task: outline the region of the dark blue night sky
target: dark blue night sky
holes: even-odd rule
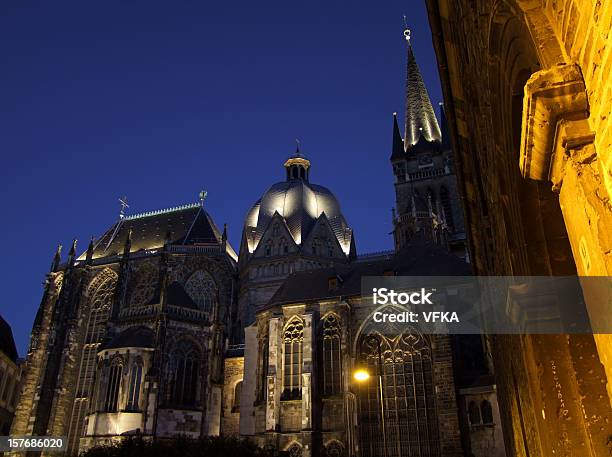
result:
[[[91,235],[100,235],[118,218],[118,196],[127,195],[132,213],[197,202],[200,189],[208,190],[206,206],[219,226],[228,222],[231,242],[238,250],[243,217],[250,206],[272,183],[284,179],[283,161],[294,151],[296,136],[302,141],[302,151],[312,162],[311,181],[329,187],[338,197],[347,220],[354,229],[359,253],[391,249],[391,208],[394,203],[392,174],[389,161],[393,111],[404,112],[405,54],[402,14],[406,14],[411,28],[415,53],[435,107],[441,99],[438,76],[423,2],[387,0],[383,2],[232,2],[160,1],[117,2],[6,2],[0,13],[0,148],[3,157],[0,184],[3,198],[0,314],[12,325],[20,356],[25,355],[33,319],[41,298],[44,275],[48,271],[56,245],[62,243],[66,255],[72,238],[78,238],[80,251],[85,249]]]

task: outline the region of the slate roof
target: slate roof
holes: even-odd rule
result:
[[[171,244],[178,245],[206,244],[219,245],[222,237],[221,233],[210,216],[199,203],[195,203],[174,208],[127,216],[114,224],[94,243],[93,259],[122,254],[128,234],[131,229],[131,252],[156,249],[164,246],[167,234],[171,234]],[[227,253],[236,259],[237,257],[235,251],[227,242]],[[85,253],[80,256],[79,260],[85,259]]]
[[[470,265],[441,247],[416,239],[412,244],[408,244],[403,250],[396,254],[386,255],[376,258],[369,257],[362,260],[357,260],[347,265],[340,265],[327,268],[298,272],[291,274],[263,309],[276,305],[319,300],[328,298],[357,296],[361,295],[361,277],[366,276],[381,276],[390,272],[398,276],[468,276],[472,274]],[[337,290],[330,291],[328,280],[336,276],[339,278]]]
[[[439,126],[424,81],[417,63],[409,40],[408,39],[407,54],[406,104],[405,127],[405,137],[404,135],[405,149],[407,150],[418,142],[421,136],[428,142],[440,142],[442,138]]]
[[[142,326],[137,326],[135,327],[131,327],[119,333],[111,340],[105,344],[103,344],[100,350],[119,348],[135,347],[144,348],[154,348],[154,331],[148,327]]]
[[[0,315],[0,351],[6,354],[13,362],[17,362],[18,355],[15,343],[10,325]]]

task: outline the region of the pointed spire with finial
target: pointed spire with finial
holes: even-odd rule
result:
[[[86,254],[86,264],[90,264],[93,258],[94,246],[94,238],[95,237],[91,236],[89,245],[88,246]]]
[[[53,272],[57,272],[61,263],[61,259],[62,245],[58,244],[52,263],[50,271]]]
[[[72,243],[71,248],[69,252],[68,259],[68,265],[71,266],[73,265],[76,258],[77,239],[75,238]]]
[[[404,142],[406,150],[418,142],[421,136],[428,142],[436,141],[441,142],[441,134],[438,122],[433,109],[430,98],[418,65],[415,58],[411,43],[411,30],[407,27],[405,15],[404,17],[405,24],[404,35],[407,45],[407,64],[405,129]]]
[[[397,114],[395,111],[393,114],[393,120],[392,149],[391,160],[400,159],[404,158],[405,151],[404,148],[404,143],[400,131],[397,118]]]
[[[310,162],[307,158],[302,155],[300,148],[300,141],[296,138],[296,152],[286,160],[284,164],[286,171],[287,181],[296,180],[302,180],[308,182],[309,178]]]

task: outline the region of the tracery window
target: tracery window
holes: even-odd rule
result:
[[[142,377],[143,367],[143,363],[141,359],[138,359],[132,366],[131,370],[129,387],[128,394],[128,401],[126,409],[129,410],[136,411],[140,409],[139,406],[140,393]]]
[[[332,241],[328,239],[326,245],[327,243],[327,253],[329,257],[333,257],[334,253],[333,245]]]
[[[338,440],[334,440],[329,443],[325,445],[325,457],[342,457],[345,455],[344,451],[344,447],[341,442],[337,441]]]
[[[491,403],[487,400],[482,400],[480,408],[481,412],[482,422],[484,424],[493,424],[493,415]]]
[[[72,409],[68,431],[68,449],[69,453],[77,449],[80,437],[84,434],[85,419],[89,406],[97,363],[97,353],[105,333],[107,321],[114,297],[118,275],[109,269],[105,269],[98,273],[88,287],[87,292],[89,299],[89,309],[85,312],[84,319],[86,323],[85,338],[80,357],[78,368],[78,376],[76,380],[76,394]]]
[[[335,314],[331,313],[324,318],[322,324],[322,384],[321,388],[324,395],[336,395],[342,393],[342,365],[341,342],[341,323],[339,317]]]
[[[182,407],[193,407],[198,405],[199,401],[200,367],[200,361],[201,355],[199,349],[191,342],[183,340],[170,355],[168,375],[169,379],[168,386],[168,400],[171,405]]]
[[[409,330],[398,334],[392,331],[389,336],[376,333],[360,337],[358,347],[360,364],[364,365],[372,375],[368,380],[357,384],[360,446],[363,457],[374,457],[380,455],[380,450],[386,442],[389,457],[416,455],[430,457],[439,457],[440,454],[430,345],[426,338],[418,332]],[[379,383],[379,373],[382,381],[385,430],[385,442],[383,439]]]
[[[150,302],[154,294],[158,284],[157,271],[149,265],[143,265],[140,269],[136,271],[136,281],[130,295],[130,306],[137,306],[144,305]]]
[[[112,360],[108,374],[103,410],[107,412],[116,412],[118,408],[119,395],[122,376],[123,368],[123,362],[120,357],[116,357]]]
[[[198,305],[200,309],[206,312],[210,312],[212,311],[217,289],[215,283],[210,275],[206,272],[202,270],[198,270],[192,274],[186,282],[184,288],[189,297]]]
[[[291,445],[287,450],[289,457],[301,457],[302,455],[302,446],[298,443],[296,442]]]
[[[265,255],[268,257],[272,255],[272,242],[273,241],[269,240],[266,242],[265,249]]]
[[[301,398],[301,379],[302,359],[303,355],[302,351],[303,337],[303,322],[298,318],[293,318],[285,327],[283,336],[284,352],[284,362],[283,367],[284,377],[283,390],[281,398],[283,400],[297,399]]]
[[[275,223],[273,227],[273,236],[279,236],[280,232],[280,228],[278,223]]]

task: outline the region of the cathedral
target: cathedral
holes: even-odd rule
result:
[[[229,244],[226,228],[220,229],[201,202],[138,214],[126,214],[123,208],[118,219],[81,254],[74,242],[64,262],[59,247],[46,280],[45,291],[33,326],[22,390],[11,434],[67,436],[69,455],[136,434],[146,439],[196,438],[204,436],[240,436],[293,457],[326,456],[505,457],[498,405],[486,338],[479,336],[425,335],[406,327],[398,327],[393,335],[381,334],[369,325],[375,306],[360,293],[362,276],[467,276],[471,274],[463,215],[455,178],[455,166],[443,108],[438,121],[406,33],[407,65],[405,127],[402,135],[396,114],[393,118],[390,161],[395,180],[396,202],[392,217],[394,251],[359,255],[355,234],[332,191],[314,182],[317,167],[298,149],[284,163],[284,180],[271,185],[246,213],[238,253]],[[376,382],[358,383],[352,374],[359,365],[381,374],[380,396]]]

